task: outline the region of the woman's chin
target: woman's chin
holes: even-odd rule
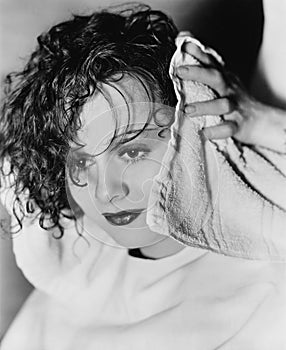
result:
[[[106,230],[106,231],[111,238],[119,245],[129,249],[136,248],[141,248],[153,245],[161,241],[165,237],[147,229],[146,228],[141,230],[137,229],[132,230],[132,229],[127,230],[123,231],[124,230],[117,230],[115,233],[114,230]]]

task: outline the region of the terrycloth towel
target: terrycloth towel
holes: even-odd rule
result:
[[[184,32],[177,39],[177,48],[170,65],[170,73],[178,99],[175,120],[171,128],[171,137],[160,172],[154,179],[147,217],[147,223],[152,230],[161,234],[170,236],[186,245],[203,248],[226,255],[246,258],[285,261],[286,255],[286,160],[284,156],[262,148],[243,145],[232,138],[213,141],[206,140],[200,131],[203,127],[220,124],[223,118],[218,116],[209,116],[197,118],[186,117],[183,113],[185,103],[214,99],[214,91],[202,84],[178,79],[175,73],[175,68],[183,64],[196,65],[201,64],[193,56],[182,52],[182,43],[190,41],[199,46],[203,51],[213,55],[222,64],[221,58],[212,50],[207,48]]]

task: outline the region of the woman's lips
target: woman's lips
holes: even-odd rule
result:
[[[106,218],[107,221],[113,225],[119,226],[126,225],[130,224],[132,222],[140,215],[143,210],[144,209],[136,209],[134,210],[122,211],[115,214],[109,213],[105,213],[101,214]]]

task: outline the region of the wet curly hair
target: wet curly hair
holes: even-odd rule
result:
[[[155,91],[162,103],[172,106],[177,102],[171,81],[168,75],[169,64],[175,49],[175,40],[177,30],[171,19],[162,12],[153,10],[148,6],[141,4],[113,7],[86,16],[74,15],[72,19],[54,26],[48,31],[37,38],[38,44],[22,71],[9,74],[6,78],[4,96],[0,120],[0,165],[4,176],[14,175],[13,189],[15,196],[13,211],[20,226],[26,213],[34,213],[36,207],[40,209],[38,218],[40,226],[47,230],[57,227],[61,238],[65,230],[60,218],[67,217],[76,221],[76,215],[71,209],[66,186],[66,161],[71,142],[77,142],[76,135],[81,126],[79,117],[84,103],[97,92],[101,83],[111,84],[115,75],[128,73],[137,77],[146,84],[150,91]],[[6,159],[9,163],[9,174],[4,174],[3,165]],[[29,193],[23,201],[22,193]],[[20,208],[21,216],[16,208]]]

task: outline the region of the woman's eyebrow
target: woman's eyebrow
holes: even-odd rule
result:
[[[130,130],[126,132],[124,132],[120,134],[116,134],[113,138],[112,140],[115,140],[122,136],[126,135],[130,135],[141,132],[138,136],[138,137],[142,138],[146,138],[148,135],[150,131],[158,130],[162,127],[158,126],[157,127],[149,128],[147,128],[142,131],[142,128],[138,129]],[[87,145],[80,145],[82,146],[72,147],[71,146],[71,151],[76,153],[79,155],[88,156],[93,157],[94,155],[83,150],[83,148]],[[112,149],[114,150],[115,149],[122,144],[120,141],[119,143],[115,145]]]
[[[138,137],[142,135],[146,135],[145,137],[148,135],[146,134],[150,131],[158,130],[160,128],[158,125],[157,127],[151,128],[147,128],[142,131],[142,129],[138,129],[130,130],[126,132],[124,132],[120,134],[115,135],[113,139],[116,139],[122,136],[127,135],[138,133],[139,133]]]
[[[157,130],[161,127],[155,127],[153,128],[147,128],[142,131],[142,129],[132,130],[118,134],[114,136],[111,142],[112,142],[123,136],[123,139],[116,142],[114,146],[109,150],[113,151],[117,149],[117,148],[121,146],[121,145],[136,139],[143,140],[141,139],[147,138],[151,131]],[[130,135],[135,134],[135,133],[139,135],[135,135],[135,137],[131,137],[126,139],[124,136],[126,135]]]

